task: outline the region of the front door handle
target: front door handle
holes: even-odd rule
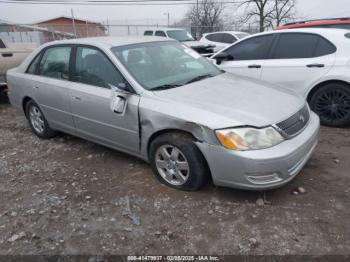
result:
[[[76,96],[72,96],[73,99],[77,100],[81,100],[81,97]]]
[[[258,68],[256,69],[261,68],[261,65],[254,64],[252,65],[248,65],[248,68]]]
[[[308,64],[307,67],[312,68],[322,68],[326,66],[323,64],[315,63],[313,64]]]
[[[12,57],[13,55],[13,53],[2,53],[2,56],[5,57]]]

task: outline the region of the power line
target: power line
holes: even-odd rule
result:
[[[126,5],[192,5],[196,4],[196,0],[119,0],[121,1],[112,0],[108,1],[104,0],[100,1],[96,0],[80,1],[68,1],[58,0],[52,1],[44,0],[32,0],[28,1],[18,0],[0,0],[0,3],[15,4],[38,5],[60,5],[64,4],[64,5],[68,4],[73,5]],[[231,1],[223,1],[217,2],[220,4],[237,4],[237,1]],[[199,4],[203,4],[200,1]]]

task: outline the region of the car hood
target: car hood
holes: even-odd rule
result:
[[[240,126],[250,126],[263,127],[283,121],[295,113],[303,107],[305,103],[304,99],[293,92],[275,85],[245,77],[241,77],[229,73],[225,73],[214,77],[179,87],[162,91],[154,91],[153,94],[160,99],[167,105],[162,112],[185,121],[199,123],[213,129]]]
[[[198,41],[186,41],[182,42],[182,43],[190,47],[203,48],[214,46],[216,45],[205,44],[207,43],[202,43]]]

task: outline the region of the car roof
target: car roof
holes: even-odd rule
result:
[[[151,30],[155,31],[159,31],[163,30],[161,31],[174,30],[182,30],[187,31],[186,29],[180,28],[164,27],[155,27],[153,28],[148,28],[144,31],[151,31]]]
[[[102,36],[104,37],[97,37],[83,38],[64,40],[54,41],[49,43],[49,45],[60,44],[79,44],[94,45],[98,44],[103,45],[110,47],[122,46],[126,45],[142,43],[156,42],[163,41],[176,41],[174,40],[170,40],[166,38],[162,37],[150,36],[136,36],[114,37],[108,37]]]
[[[350,24],[350,18],[339,18],[337,19],[327,19],[304,21],[292,23],[285,24],[285,25],[274,28],[274,30],[278,30],[294,28],[303,28],[315,26],[335,25]]]
[[[202,34],[204,35],[208,35],[216,33],[222,33],[237,34],[248,34],[249,36],[249,33],[241,31],[215,31],[217,32],[213,32]]]
[[[349,30],[345,29],[324,28],[296,28],[294,29],[288,29],[273,31],[268,31],[252,35],[249,37],[253,36],[262,35],[272,34],[289,33],[302,33],[300,32],[309,33],[315,33],[315,34],[331,36],[333,35],[336,36],[341,36],[339,35],[345,36],[343,35],[349,32]]]

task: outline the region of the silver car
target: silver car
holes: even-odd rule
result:
[[[222,71],[188,47],[176,41],[157,37],[134,38],[116,38],[102,37],[52,42],[41,47],[33,53],[17,68],[10,70],[7,75],[10,101],[16,107],[24,112],[34,133],[41,138],[49,138],[55,135],[55,131],[62,131],[141,158],[150,163],[157,178],[168,186],[184,190],[198,190],[210,177],[215,185],[254,190],[272,189],[286,184],[298,174],[310,157],[316,145],[319,127],[319,119],[309,108],[303,99],[292,92],[258,81],[240,77]]]

